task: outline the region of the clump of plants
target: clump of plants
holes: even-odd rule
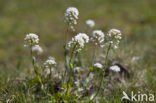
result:
[[[65,39],[64,51],[65,58],[64,63],[64,67],[58,69],[58,64],[54,57],[50,56],[43,64],[39,62],[37,57],[44,52],[42,48],[39,44],[39,38],[37,34],[31,33],[27,34],[24,39],[25,47],[27,47],[30,52],[32,64],[34,71],[35,75],[34,79],[29,81],[32,85],[26,84],[28,88],[33,88],[35,94],[40,96],[38,98],[47,98],[49,102],[55,103],[62,103],[82,101],[89,102],[93,102],[100,101],[100,97],[104,95],[102,91],[107,86],[104,80],[105,78],[106,70],[109,69],[115,72],[119,72],[121,68],[116,65],[109,67],[108,63],[108,59],[110,51],[118,48],[120,41],[122,37],[120,30],[116,29],[112,29],[106,33],[101,30],[94,30],[95,22],[92,20],[86,20],[86,31],[92,30],[92,33],[89,32],[73,34],[76,36],[69,38],[69,31],[76,31],[75,25],[76,27],[79,17],[79,12],[77,8],[73,7],[69,7],[65,12],[64,17],[65,22],[67,25],[67,30],[65,34],[66,38]],[[96,61],[96,53],[98,49],[104,50],[105,51],[104,63],[99,63],[101,62]],[[91,52],[90,61],[86,62],[83,54],[91,48],[93,48]]]

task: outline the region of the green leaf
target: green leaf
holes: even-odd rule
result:
[[[36,64],[35,66],[35,70],[38,75],[39,73],[39,68]]]
[[[40,76],[38,74],[37,76],[38,80],[42,85],[42,81]]]
[[[36,75],[37,75],[37,78],[40,84],[42,84],[42,80],[39,74],[40,74],[39,69],[39,68],[36,64],[34,67]]]

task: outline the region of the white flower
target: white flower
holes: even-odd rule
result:
[[[74,39],[75,39],[75,41],[79,42],[80,41],[81,42],[82,41],[86,43],[90,42],[89,41],[89,36],[88,38],[87,34],[83,33],[80,33],[76,35]]]
[[[87,26],[91,28],[95,26],[95,22],[92,20],[87,20],[86,23]]]
[[[97,68],[102,69],[103,67],[103,65],[99,63],[95,63],[93,66]]]
[[[44,52],[43,51],[43,50],[41,46],[37,45],[36,45],[32,47],[32,51],[38,54],[38,55]]]
[[[57,62],[56,64],[55,58],[51,57],[50,57],[45,61],[44,65],[45,67],[50,69],[54,66],[56,66]]]
[[[116,65],[112,66],[109,68],[109,69],[113,71],[118,72],[120,71],[120,67]]]
[[[96,45],[100,45],[102,48],[104,41],[104,37],[105,37],[104,33],[100,30],[94,30],[92,33],[92,38],[91,39],[95,44]]]
[[[108,33],[108,34],[111,38],[113,36],[118,39],[121,39],[121,34],[120,30],[116,29],[111,29]]]
[[[68,7],[64,15],[65,19],[66,20],[64,21],[68,23],[70,28],[74,31],[75,29],[74,30],[74,25],[78,24],[77,23],[77,21],[79,14],[79,12],[77,8],[73,7],[69,7],[69,9]]]
[[[31,47],[39,43],[39,39],[37,34],[31,33],[29,33],[29,35],[28,33],[24,39],[25,46],[24,44],[25,47],[29,47],[30,46]]]
[[[78,34],[73,38],[71,39],[73,40],[68,43],[69,48],[70,47],[75,47],[76,50],[74,50],[78,52],[84,47],[85,43],[88,43],[89,41],[89,36],[88,38],[87,34],[83,33],[80,33]]]
[[[118,46],[120,42],[121,38],[122,39],[121,35],[122,35],[120,31],[120,30],[115,29],[111,29],[108,33],[108,36],[110,40],[110,42],[114,48],[114,49],[118,48]]]

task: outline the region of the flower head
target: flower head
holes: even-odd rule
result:
[[[114,48],[114,49],[118,48],[118,44],[119,44],[121,39],[122,39],[121,35],[122,35],[120,31],[120,30],[115,29],[111,29],[108,33],[108,36],[110,40],[110,42]]]
[[[69,42],[68,45],[70,48],[73,47],[76,49],[74,50],[78,52],[84,47],[85,43],[88,43],[89,41],[89,36],[88,38],[87,34],[83,33],[80,33],[78,34],[73,38],[72,37],[72,41]]]
[[[32,51],[38,54],[38,55],[42,53],[43,53],[43,51],[42,47],[38,45],[34,45],[32,48]]]
[[[116,29],[111,29],[108,33],[108,34],[111,38],[113,36],[117,39],[121,39],[121,34],[120,30]]]
[[[104,39],[105,35],[104,34],[101,30],[94,30],[92,33],[92,38],[91,39],[95,44],[96,45],[101,45],[99,46],[103,47]]]
[[[87,20],[86,23],[87,26],[91,28],[95,26],[95,22],[92,20]]]
[[[97,68],[102,69],[103,67],[103,65],[99,63],[95,63],[93,66]]]
[[[56,64],[55,58],[51,57],[50,57],[45,61],[44,66],[47,68],[53,68],[51,67],[56,66],[57,62]]]
[[[109,69],[115,72],[120,72],[120,67],[116,65],[113,66],[112,65]]]
[[[31,47],[38,44],[39,43],[39,39],[37,34],[31,33],[29,33],[29,35],[28,33],[24,39],[25,46],[24,44],[25,47],[29,47],[30,46]]]
[[[70,28],[74,31],[75,29],[74,30],[74,25],[78,24],[77,23],[78,18],[79,14],[79,12],[77,8],[73,7],[69,7],[69,9],[68,7],[64,15],[65,19],[66,20],[64,21],[68,23]]]

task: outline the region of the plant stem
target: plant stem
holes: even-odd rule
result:
[[[105,61],[104,69],[102,74],[102,78],[100,82],[100,85],[97,92],[92,100],[94,100],[96,96],[97,96],[100,91],[104,77],[104,74],[106,69],[108,65],[108,56],[111,46],[111,44],[109,44],[109,46],[107,50]]]
[[[69,69],[70,74],[69,72],[70,76],[69,74],[69,80],[67,82],[67,88],[66,95],[68,93],[69,85],[68,87],[70,81],[72,83],[71,79],[72,81],[71,76],[73,72],[72,69],[73,67],[72,68],[71,63],[73,66],[72,60],[72,59],[74,55],[73,56],[76,46],[77,46],[77,42],[74,46],[70,57],[69,64],[68,64],[70,68],[69,67],[70,71]],[[71,71],[72,71],[72,72],[71,73]]]
[[[41,78],[39,72],[39,70],[37,71],[36,69],[40,69],[36,66],[35,65],[35,61],[33,57],[32,45],[30,48],[31,50],[30,51],[32,62],[32,63],[34,70],[35,73],[39,83],[40,83],[41,87],[41,90],[42,88],[45,93],[44,89]]]
[[[63,83],[64,83],[67,71],[67,67],[68,69],[67,64],[67,52],[66,54],[67,50],[66,52],[67,47],[68,37],[69,28],[69,24],[68,23],[67,29],[65,33],[65,70],[63,76]]]

